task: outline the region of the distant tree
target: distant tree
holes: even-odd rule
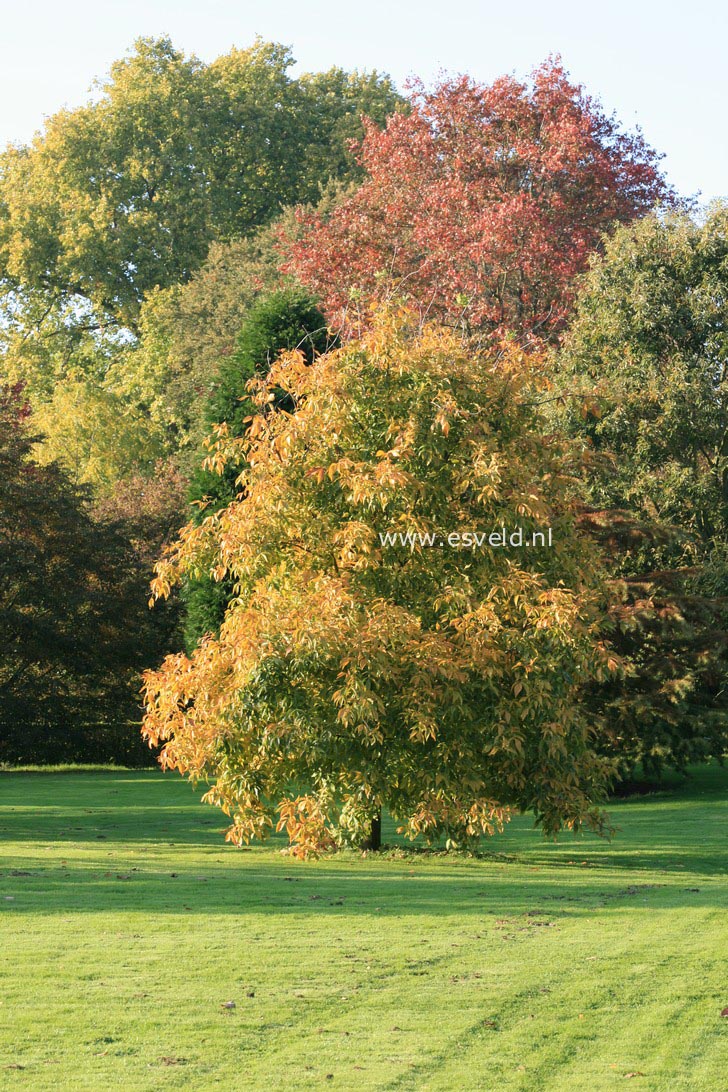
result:
[[[260,296],[282,286],[276,247],[277,228],[271,225],[246,238],[226,243],[214,243],[203,266],[193,274],[188,283],[157,290],[149,295],[141,308],[139,341],[120,363],[117,381],[129,404],[142,406],[151,420],[160,424],[169,438],[170,449],[178,455],[187,470],[195,466],[210,425],[204,414],[226,360],[235,353],[238,334],[250,308]]]
[[[78,469],[64,453],[65,445],[85,449],[89,433],[82,418],[64,413],[68,387],[83,384],[103,417],[110,404],[121,398],[118,452],[102,445],[83,454],[90,471],[81,475],[95,483],[129,473],[127,454],[137,444],[143,453],[135,469],[143,470],[187,441],[185,415],[198,387],[206,387],[212,346],[194,345],[192,370],[188,370],[189,325],[195,326],[196,306],[215,273],[197,283],[200,293],[186,296],[182,288],[205,263],[213,243],[212,269],[228,242],[245,260],[237,281],[260,262],[260,246],[239,241],[271,223],[288,204],[317,201],[330,179],[343,183],[362,176],[346,142],[362,134],[362,112],[378,125],[403,104],[387,76],[332,71],[292,78],[289,49],[259,40],[248,50],[234,50],[208,65],[182,54],[164,39],[140,39],[130,55],[115,63],[90,104],[54,114],[29,146],[10,146],[0,154],[0,353],[3,375],[10,381],[23,381],[33,408],[42,414],[48,458],[60,458],[74,473]],[[227,299],[219,301],[212,327],[225,326]],[[252,277],[237,306],[242,311],[255,286]],[[182,314],[180,338],[169,331]],[[144,353],[135,354],[140,335],[146,342]]]
[[[133,546],[118,522],[92,515],[87,492],[73,484],[57,464],[40,465],[31,458],[34,436],[30,414],[21,387],[0,387],[0,762],[116,761],[137,764],[149,761],[138,740],[140,666],[169,647],[169,625],[160,627],[146,607],[147,591]]]
[[[83,379],[69,380],[58,384],[49,400],[37,403],[33,415],[34,424],[43,438],[34,455],[41,462],[57,461],[75,482],[91,485],[96,495],[104,495],[113,489],[116,482],[140,471],[151,472],[156,462],[165,454],[169,444],[163,427],[122,395],[105,385],[98,385]]]
[[[608,474],[596,476],[590,485],[592,498],[599,504],[627,506],[695,533],[695,542],[708,543],[728,529],[728,208],[718,205],[701,223],[684,214],[655,215],[617,231],[606,247],[604,258],[594,261],[583,283],[572,324],[558,360],[560,376],[576,396],[566,404],[567,421],[573,432],[587,436],[597,451],[605,450],[617,456]]]
[[[565,393],[563,406],[556,402],[555,424],[574,437],[582,437],[592,452],[585,496],[592,509],[589,519],[611,554],[612,572],[623,581],[623,603],[614,640],[632,663],[632,672],[603,691],[614,752],[620,755],[627,770],[637,761],[653,771],[666,764],[683,766],[728,752],[728,326],[728,209],[716,206],[701,223],[684,214],[654,215],[617,231],[588,271],[557,365],[556,389]]]
[[[159,460],[148,474],[136,472],[119,479],[112,490],[94,503],[92,514],[97,523],[119,527],[138,560],[145,600],[148,600],[148,580],[153,574],[154,565],[164,547],[175,538],[187,512],[188,481],[173,461]]]
[[[217,385],[201,411],[205,436],[210,437],[216,426],[225,423],[229,436],[242,437],[255,410],[246,386],[253,378],[267,375],[282,351],[299,350],[308,364],[332,345],[324,317],[311,296],[300,288],[286,288],[259,298],[251,307],[239,333],[235,354],[224,359],[218,372]],[[186,581],[184,591],[186,610],[185,637],[188,648],[192,649],[206,633],[218,631],[234,588],[228,581],[216,582],[207,575]],[[206,450],[198,453],[198,464],[192,479],[190,495],[198,521],[230,504],[238,494],[237,478],[243,468],[241,464],[230,463],[220,474],[202,464]],[[275,404],[286,406],[286,399],[278,397]]]
[[[303,237],[292,241],[287,269],[319,295],[334,325],[357,322],[357,300],[406,294],[425,313],[481,331],[513,331],[525,337],[551,338],[562,329],[573,295],[575,278],[614,222],[631,220],[647,212],[657,200],[673,198],[658,169],[659,158],[638,133],[626,134],[581,87],[572,85],[558,60],[551,60],[535,70],[529,84],[506,76],[485,87],[464,76],[446,80],[429,92],[416,88],[410,113],[393,114],[384,131],[368,124],[359,155],[367,177],[358,190],[329,214],[302,212]]]
[[[332,72],[299,80],[287,75],[294,60],[288,48],[258,40],[250,50],[235,50],[207,65],[176,50],[168,39],[139,39],[132,54],[113,65],[100,97],[87,106],[55,115],[30,147],[9,147],[4,154],[0,179],[0,278],[10,290],[35,291],[60,305],[64,299],[87,307],[94,323],[112,323],[136,330],[142,299],[152,289],[186,281],[205,259],[210,242],[243,235],[273,219],[284,205],[313,199],[330,176],[358,168],[337,141],[361,132],[360,114],[365,111],[379,125],[401,102],[387,77]]]
[[[218,635],[204,639],[191,655],[174,655],[146,678],[145,736],[162,747],[162,764],[211,784],[207,798],[231,815],[230,839],[238,843],[262,836],[277,821],[301,855],[347,839],[377,847],[380,808],[388,808],[409,836],[446,834],[456,844],[495,830],[511,807],[532,811],[546,832],[604,822],[594,805],[604,791],[610,765],[594,753],[596,725],[578,700],[586,682],[619,668],[600,638],[598,606],[604,595],[595,547],[576,530],[571,447],[546,435],[534,401],[534,365],[517,354],[472,353],[451,333],[384,316],[367,336],[307,365],[301,354],[289,353],[251,388],[258,412],[242,440],[222,434],[211,458],[218,468],[244,461],[240,499],[186,528],[157,569],[154,593],[161,597],[190,574],[208,573],[236,588]],[[420,546],[384,549],[381,532],[446,533],[502,527],[553,528],[553,548],[462,550]],[[282,391],[295,413],[275,408]]]

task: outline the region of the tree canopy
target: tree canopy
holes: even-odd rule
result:
[[[625,133],[582,88],[571,83],[559,60],[550,60],[535,70],[529,83],[505,76],[485,87],[468,77],[448,78],[430,91],[416,87],[411,112],[391,116],[384,131],[367,124],[359,156],[367,177],[355,193],[328,214],[301,212],[303,236],[293,242],[287,268],[318,293],[334,323],[357,322],[357,299],[384,299],[394,291],[417,302],[423,312],[480,330],[548,338],[562,330],[573,295],[574,281],[612,224],[644,215],[658,200],[672,201],[672,195],[659,170],[659,157],[638,133]]]
[[[413,84],[405,99],[378,73],[293,74],[290,49],[260,40],[206,64],[161,38],[139,40],[80,108],[59,111],[27,146],[8,146],[0,158],[0,757],[51,757],[110,753],[132,756],[127,727],[139,714],[139,669],[166,660],[146,675],[146,739],[163,748],[163,762],[210,784],[209,799],[229,812],[234,842],[285,828],[297,854],[347,842],[376,844],[378,817],[386,807],[406,833],[462,843],[498,828],[512,808],[532,811],[546,831],[604,824],[597,806],[613,773],[725,756],[728,745],[728,408],[726,404],[727,209],[689,215],[661,174],[660,158],[638,131],[627,132],[552,57],[523,80],[507,75],[486,86],[466,76]],[[520,549],[467,537],[508,527],[527,537]],[[154,598],[182,591],[148,613],[148,583],[159,552]],[[548,530],[550,546],[528,547],[530,533]]]
[[[620,230],[607,242],[604,257],[593,262],[585,279],[559,362],[559,371],[572,391],[577,383],[585,398],[568,402],[570,430],[588,435],[595,448],[617,456],[610,473],[595,476],[590,486],[594,502],[627,507],[694,532],[703,543],[724,536],[728,518],[728,207],[716,206],[701,223],[686,214],[653,215]]]
[[[186,417],[197,386],[209,383],[199,364],[189,376],[170,330],[190,297],[177,306],[182,288],[204,264],[212,247],[236,246],[254,261],[260,248],[247,241],[294,203],[317,201],[330,180],[343,184],[363,175],[348,147],[351,139],[362,135],[362,113],[375,125],[405,105],[386,76],[340,70],[292,77],[293,56],[287,47],[258,40],[248,49],[234,50],[207,65],[182,53],[167,39],[139,39],[130,55],[116,62],[87,105],[53,115],[29,145],[9,146],[0,156],[0,350],[3,375],[11,382],[22,381],[34,409],[42,415],[48,458],[59,458],[98,490],[129,470],[130,456],[142,472],[187,441]],[[104,427],[90,435],[76,399],[57,388],[82,385],[101,418],[119,417],[119,451],[104,442]],[[80,465],[64,454],[69,445],[82,454]],[[249,299],[256,289],[249,282],[242,296]],[[146,341],[142,353],[136,356],[140,333]]]
[[[571,483],[574,464],[568,446],[544,435],[533,401],[533,367],[518,355],[474,354],[446,330],[415,327],[408,318],[384,316],[369,335],[307,365],[301,354],[290,353],[249,387],[259,411],[242,440],[222,429],[210,463],[222,471],[228,459],[245,462],[238,500],[187,529],[157,568],[154,594],[163,596],[184,576],[205,573],[235,585],[219,634],[205,639],[190,656],[175,655],[146,677],[146,738],[163,745],[162,764],[211,783],[208,797],[231,815],[230,839],[246,842],[276,824],[287,830],[296,852],[308,853],[343,839],[361,840],[382,807],[389,809],[410,836],[447,834],[454,842],[494,831],[511,806],[533,811],[546,831],[602,822],[594,807],[608,779],[608,763],[595,754],[593,725],[577,697],[586,680],[618,670],[599,634],[599,558],[588,538],[577,533]],[[422,547],[386,550],[380,532],[451,532],[519,524],[527,531],[550,525],[555,543],[552,549],[465,551]],[[275,406],[281,390],[291,399],[291,412]]]
[[[726,326],[728,293],[728,219],[725,208],[715,207],[702,222],[683,214],[653,215],[617,231],[585,277],[563,348],[555,359],[557,387],[566,397],[553,419],[559,429],[588,443],[591,456],[582,494],[592,510],[589,520],[611,555],[612,572],[623,581],[623,601],[614,638],[632,666],[630,676],[612,683],[605,693],[613,748],[627,766],[637,761],[654,771],[666,762],[683,768],[688,762],[723,756],[728,748],[728,611],[726,596],[728,592],[728,403]]]
[[[323,315],[310,295],[305,290],[289,288],[262,296],[252,305],[238,336],[236,353],[222,361],[214,391],[203,404],[200,415],[208,441],[217,425],[225,424],[231,437],[242,437],[256,409],[247,390],[247,383],[256,376],[265,376],[283,351],[299,350],[308,364],[330,346],[331,338]],[[188,578],[184,587],[186,644],[192,649],[206,633],[216,633],[223,620],[227,603],[233,591],[230,581],[214,581],[208,575],[194,579]],[[190,491],[194,518],[200,519],[227,506],[239,493],[237,482],[242,466],[231,462],[219,474],[205,467],[203,460],[205,452],[198,451],[199,464],[192,476]],[[286,399],[283,393],[277,401],[285,405]]]
[[[139,720],[138,673],[150,658],[161,656],[171,643],[170,611],[154,617],[145,610],[144,578],[136,549],[123,520],[94,517],[87,492],[74,485],[57,464],[40,465],[32,459],[34,437],[31,415],[21,387],[0,387],[0,761],[98,761],[145,762],[134,720]]]
[[[211,242],[242,236],[272,219],[285,205],[318,198],[321,183],[357,170],[345,142],[359,133],[362,112],[379,124],[401,103],[387,77],[344,73],[338,69],[294,79],[287,73],[294,60],[288,48],[259,40],[248,50],[235,50],[207,65],[176,50],[168,39],[139,39],[132,54],[112,65],[109,79],[100,85],[100,94],[86,106],[54,115],[30,146],[8,147],[0,164],[0,279],[10,290],[30,288],[57,306],[67,301],[92,312],[94,323],[115,323],[135,330],[143,297],[151,289],[185,281],[203,263]]]

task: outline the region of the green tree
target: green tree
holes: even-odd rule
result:
[[[590,486],[592,500],[600,504],[633,508],[643,514],[696,532],[695,546],[725,534],[728,519],[728,207],[716,206],[701,224],[686,214],[653,215],[631,226],[620,228],[606,244],[604,259],[595,259],[584,282],[558,366],[571,388],[577,376],[583,397],[569,400],[568,419],[574,432],[588,435],[596,450],[607,450],[617,457],[609,474],[596,475]]]
[[[203,407],[202,419],[206,436],[217,426],[225,422],[229,436],[242,437],[255,408],[247,390],[247,384],[256,376],[266,375],[282,351],[300,350],[308,364],[332,345],[324,317],[310,295],[302,289],[288,288],[261,297],[251,308],[239,333],[236,352],[224,360],[219,372],[216,387]],[[193,649],[204,634],[218,631],[233,591],[231,582],[215,582],[208,575],[186,581],[184,593],[186,608],[185,638],[188,648]],[[240,464],[228,464],[221,474],[206,468],[199,453],[199,462],[192,479],[190,495],[198,519],[228,506],[238,495],[237,480],[242,469]],[[285,398],[275,400],[279,408],[288,408]]]
[[[146,737],[163,745],[162,763],[211,784],[207,798],[232,816],[228,837],[237,842],[264,835],[276,821],[303,855],[348,838],[376,846],[380,808],[388,808],[409,836],[445,834],[457,842],[495,831],[510,807],[533,811],[546,831],[604,822],[593,806],[604,790],[610,765],[594,753],[594,722],[578,699],[586,681],[618,668],[599,636],[599,558],[589,538],[577,532],[571,485],[574,463],[570,446],[545,435],[533,398],[534,365],[520,356],[470,352],[452,333],[384,316],[365,339],[327,354],[309,367],[297,352],[284,357],[252,387],[258,412],[242,440],[222,435],[211,459],[218,469],[244,460],[240,499],[186,529],[158,567],[154,594],[162,596],[190,574],[208,573],[235,586],[219,633],[147,675]],[[553,528],[552,549],[442,549],[416,545],[385,549],[381,533],[450,533],[502,527]],[[281,391],[291,400],[295,413],[275,409]]]
[[[21,387],[0,387],[0,761],[18,762],[98,761],[145,762],[148,758],[138,744],[139,695],[138,671],[146,660],[170,647],[173,610],[152,617],[145,604],[149,593],[141,576],[138,551],[121,521],[93,515],[87,492],[73,484],[57,464],[40,465],[31,458],[36,434]]]
[[[34,414],[34,423],[42,437],[36,451],[36,458],[43,463],[56,461],[65,467],[70,477],[76,482],[90,484],[97,495],[108,493],[118,481],[137,471],[150,472],[158,460],[165,454],[168,444],[164,430],[156,422],[106,386],[99,386],[83,379],[69,380],[56,386],[51,398],[39,404]]]
[[[171,450],[176,452],[187,470],[195,466],[209,427],[204,411],[213,392],[224,361],[235,353],[237,336],[251,306],[260,295],[275,288],[279,282],[275,244],[275,225],[260,230],[250,237],[228,243],[213,243],[204,265],[194,273],[188,283],[154,291],[146,299],[141,309],[139,341],[120,363],[114,377],[124,398],[132,405],[143,407],[149,418],[162,426]]]
[[[139,39],[132,55],[115,63],[98,99],[85,107],[55,115],[30,147],[9,147],[3,155],[0,177],[0,277],[9,288],[49,293],[51,299],[86,305],[96,321],[137,329],[141,302],[151,289],[185,281],[204,261],[210,242],[242,236],[274,218],[283,206],[316,198],[320,184],[354,166],[336,136],[356,135],[364,107],[380,125],[400,101],[387,78],[348,76],[340,71],[296,81],[287,73],[294,60],[288,48],[258,40],[249,50],[234,50],[208,65],[182,55],[168,39]],[[332,83],[347,93],[332,96]]]
[[[294,59],[286,47],[258,40],[250,49],[235,50],[209,64],[181,54],[167,38],[139,40],[130,55],[115,63],[90,104],[55,114],[29,146],[9,146],[0,156],[0,352],[4,376],[23,383],[35,410],[42,410],[50,457],[59,455],[71,427],[57,396],[58,385],[91,383],[100,406],[120,396],[128,402],[121,415],[126,425],[148,416],[153,428],[113,453],[103,445],[88,452],[87,463],[97,466],[110,456],[109,465],[90,474],[92,481],[125,472],[129,447],[140,442],[144,455],[140,470],[186,441],[186,411],[208,382],[204,367],[213,349],[188,373],[188,338],[169,333],[180,313],[188,328],[195,320],[195,302],[181,290],[205,263],[213,243],[212,269],[227,242],[244,260],[237,281],[261,265],[261,247],[270,253],[271,235],[259,244],[243,242],[294,203],[316,201],[331,178],[343,182],[362,173],[345,143],[362,133],[362,112],[379,124],[402,103],[387,76],[347,74],[339,70],[294,78],[289,71]],[[244,285],[238,311],[260,287]],[[80,419],[81,437],[72,437],[73,446],[84,446],[89,433]],[[141,333],[147,344],[140,355],[134,353]],[[165,368],[174,382],[165,384]],[[218,322],[225,325],[223,304]]]
[[[717,206],[700,222],[685,214],[654,215],[616,231],[586,275],[567,338],[557,358],[557,387],[568,395],[556,415],[559,427],[589,444],[591,465],[585,495],[592,509],[587,519],[610,548],[614,575],[623,580],[623,607],[617,619],[617,641],[634,666],[630,677],[612,684],[606,693],[614,749],[629,767],[636,760],[655,770],[667,761],[678,765],[724,754],[728,746],[728,609],[728,557],[725,546],[728,524],[728,209]]]
[[[188,283],[152,292],[141,307],[139,341],[121,362],[112,379],[129,403],[140,408],[165,429],[170,445],[187,472],[195,468],[211,422],[207,409],[227,360],[235,354],[238,335],[255,301],[272,292],[296,288],[298,282],[279,271],[282,233],[289,239],[299,230],[295,211],[289,208],[268,225],[245,237],[225,243],[213,243],[203,266],[192,275]],[[333,182],[327,185],[316,205],[320,211],[330,210],[351,191],[351,185]]]

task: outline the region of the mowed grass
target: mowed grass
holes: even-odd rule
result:
[[[73,1090],[242,1089],[512,1090],[597,1092],[626,1087],[707,1092],[728,1088],[728,1019],[727,939],[728,771],[709,768],[659,794],[614,803],[610,813],[622,832],[611,844],[589,837],[547,843],[520,818],[479,857],[354,853],[305,864],[280,855],[281,842],[241,851],[223,844],[221,814],[201,804],[190,786],[174,775],[121,771],[0,774],[1,910],[0,1088]]]

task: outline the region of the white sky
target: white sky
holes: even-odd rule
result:
[[[62,106],[82,103],[93,78],[104,75],[112,61],[126,52],[136,37],[169,34],[177,46],[208,61],[233,46],[248,46],[257,34],[292,46],[301,69],[318,70],[334,66],[387,70],[400,86],[411,73],[430,79],[440,70],[469,73],[485,82],[512,70],[522,75],[552,52],[560,52],[570,72],[629,127],[640,124],[649,142],[666,154],[665,165],[669,178],[684,195],[701,191],[704,200],[728,194],[728,141],[725,136],[728,101],[728,5],[717,0],[667,1],[614,0],[599,4],[569,0],[525,0],[509,5],[506,0],[366,0],[355,5],[344,0],[267,0],[24,0],[0,0],[0,143],[28,140],[47,116]]]

